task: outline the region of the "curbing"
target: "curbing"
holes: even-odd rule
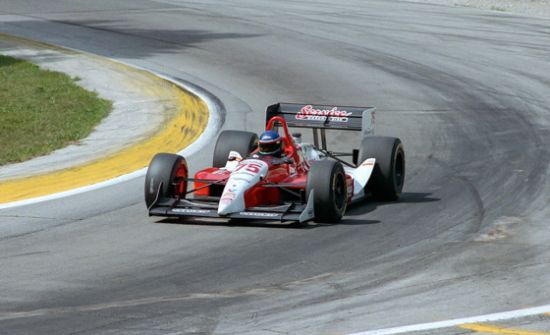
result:
[[[40,175],[4,181],[0,185],[0,209],[20,206],[72,195],[107,186],[137,177],[145,173],[145,168],[154,154],[161,151],[187,153],[196,151],[198,146],[206,144],[209,138],[213,136],[219,126],[219,107],[208,94],[174,79],[123,63],[116,60],[92,55],[102,60],[114,63],[128,70],[142,72],[160,81],[172,83],[166,86],[170,93],[178,98],[175,100],[177,115],[164,125],[162,129],[151,137],[97,160],[77,166]],[[30,42],[57,49],[65,49],[44,43],[20,39]],[[69,48],[69,52],[79,52]]]

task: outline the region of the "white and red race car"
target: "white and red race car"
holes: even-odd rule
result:
[[[398,200],[403,187],[405,175],[405,153],[400,139],[392,137],[373,136],[374,107],[341,107],[304,104],[279,103],[267,107],[265,130],[276,130],[282,137],[282,156],[277,158],[258,156],[258,136],[252,132],[227,130],[220,133],[215,147],[212,166],[199,171],[192,178],[188,174],[186,159],[178,155],[166,153],[158,153],[150,163],[145,180],[145,200],[150,215],[169,217],[220,217],[224,218],[305,222],[311,220],[334,223],[339,222],[346,211],[348,204],[359,201],[369,196],[381,201]],[[348,153],[336,152],[327,149],[326,132],[331,129],[361,131],[360,147]],[[300,134],[291,135],[288,128],[311,128],[313,132],[313,143],[302,143]]]

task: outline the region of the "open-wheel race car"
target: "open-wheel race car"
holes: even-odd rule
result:
[[[199,171],[193,177],[189,176],[186,160],[180,155],[165,153],[156,154],[148,168],[145,181],[145,201],[150,215],[169,217],[204,217],[303,222],[310,221],[333,223],[339,222],[346,211],[348,204],[360,201],[368,196],[380,201],[393,201],[399,198],[403,187],[405,174],[405,153],[400,139],[392,137],[373,136],[374,107],[338,107],[302,104],[279,103],[267,107],[265,132],[259,137],[254,133],[245,131],[229,130],[222,131],[218,137],[213,156],[213,166]],[[347,153],[331,151],[327,149],[326,129],[361,131],[360,147]],[[301,134],[289,132],[289,128],[311,128],[313,132],[313,143],[302,143]]]

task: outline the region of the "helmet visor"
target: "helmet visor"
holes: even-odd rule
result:
[[[274,142],[260,143],[259,146],[260,153],[268,154],[273,153],[281,149],[281,142],[279,141],[272,141]]]

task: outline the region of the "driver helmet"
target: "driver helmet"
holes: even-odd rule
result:
[[[260,136],[259,141],[259,155],[267,155],[280,156],[282,152],[282,138],[278,132],[271,130],[263,132]]]

